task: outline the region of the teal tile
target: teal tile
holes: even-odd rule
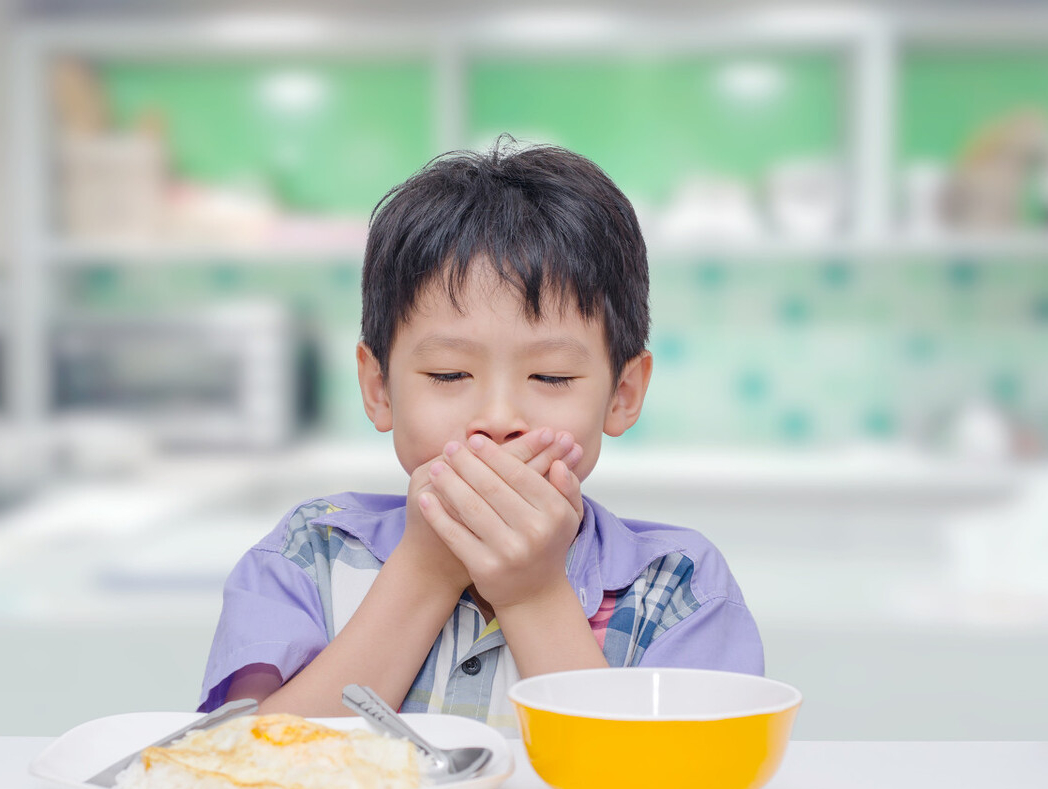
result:
[[[877,438],[887,438],[897,435],[899,427],[897,416],[887,408],[875,407],[863,412],[860,418],[860,429],[866,435]]]
[[[990,375],[988,388],[994,400],[1002,404],[1011,406],[1017,404],[1021,398],[1023,387],[1022,377],[1014,371],[1000,371]]]
[[[830,261],[822,266],[820,272],[820,278],[822,283],[827,287],[833,289],[840,289],[853,285],[856,276],[854,267],[845,261]]]
[[[952,287],[965,289],[974,287],[980,284],[982,277],[982,270],[978,264],[969,260],[958,260],[950,263],[946,269],[947,281]]]
[[[687,358],[687,342],[684,337],[677,335],[660,336],[654,341],[652,351],[659,364],[674,365],[681,365]]]
[[[789,296],[782,300],[779,305],[777,315],[780,323],[787,325],[797,325],[806,323],[810,320],[812,311],[810,303],[805,298],[798,296]]]
[[[331,266],[329,278],[331,283],[335,288],[341,290],[359,290],[360,285],[359,272],[358,267],[343,264]]]
[[[86,269],[83,274],[83,289],[88,298],[110,297],[121,287],[121,272],[117,267],[107,266],[93,266]]]
[[[751,406],[765,402],[768,396],[772,385],[768,375],[764,371],[758,370],[749,370],[743,372],[737,377],[734,388],[738,400],[743,404]]]
[[[797,409],[791,409],[782,413],[779,418],[779,432],[782,439],[788,443],[794,443],[807,442],[813,438],[815,425],[813,416],[805,410]]]
[[[709,261],[698,264],[694,270],[694,281],[701,289],[714,290],[722,288],[728,281],[728,270],[724,263],[717,261]]]
[[[1042,294],[1035,298],[1031,306],[1031,316],[1034,321],[1041,323],[1048,323],[1048,294]]]
[[[215,290],[222,292],[227,292],[241,287],[244,283],[245,278],[244,273],[241,267],[228,264],[217,265],[211,269],[211,283]]]

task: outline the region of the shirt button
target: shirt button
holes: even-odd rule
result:
[[[479,673],[481,669],[481,662],[476,656],[469,658],[463,662],[461,667],[464,673],[468,675],[473,676]]]

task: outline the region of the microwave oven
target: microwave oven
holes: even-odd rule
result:
[[[125,419],[138,425],[159,447],[175,449],[229,448],[272,448],[288,441],[297,424],[296,342],[293,321],[282,306],[266,302],[231,305],[164,315],[109,316],[71,319],[58,326],[53,344],[56,408],[59,413],[98,414]]]

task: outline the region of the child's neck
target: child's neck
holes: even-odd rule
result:
[[[495,616],[493,609],[489,603],[480,595],[475,586],[471,584],[467,589],[471,597],[480,610],[481,613],[484,618],[486,623],[490,623]]]

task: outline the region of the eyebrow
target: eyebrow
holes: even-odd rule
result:
[[[565,336],[543,339],[529,344],[522,349],[526,355],[539,355],[545,353],[564,353],[582,362],[591,359],[591,354],[587,346],[575,338]],[[440,334],[427,336],[413,349],[412,355],[421,356],[432,352],[444,350],[459,351],[476,355],[484,353],[484,345],[479,342],[461,337]]]

